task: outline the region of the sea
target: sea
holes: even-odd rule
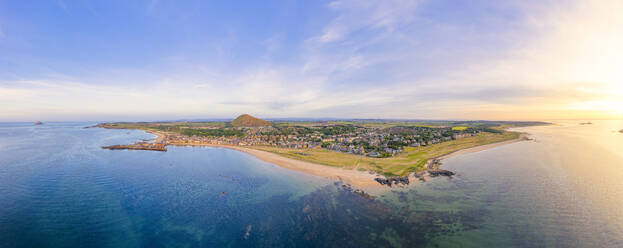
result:
[[[195,147],[169,147],[168,152],[104,150],[102,146],[154,139],[153,135],[137,130],[114,130],[88,127],[95,123],[0,123],[0,248],[19,247],[623,247],[623,132],[623,121],[575,120],[571,121],[552,121],[553,125],[518,128],[514,130],[528,133],[531,140],[505,145],[482,151],[454,156],[444,160],[441,168],[457,172],[453,178],[442,177],[412,183],[407,187],[388,188],[369,197],[355,192],[339,183],[272,165],[242,152],[223,148]]]

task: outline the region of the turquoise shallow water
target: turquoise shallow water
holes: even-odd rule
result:
[[[403,189],[393,189],[372,199],[366,199],[326,180],[287,170],[258,160],[242,152],[216,148],[171,147],[168,152],[101,150],[102,145],[128,143],[153,137],[141,131],[83,129],[91,123],[47,123],[39,127],[28,123],[0,123],[0,247],[327,247],[619,247],[623,247],[623,190],[622,155],[623,136],[613,131],[623,122],[603,121],[587,127],[570,122],[554,126],[525,128],[537,141],[516,143],[481,152],[452,157],[444,162],[444,167],[460,174],[453,179],[438,178]]]

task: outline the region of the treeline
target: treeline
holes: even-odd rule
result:
[[[183,135],[192,136],[199,136],[222,137],[231,137],[233,136],[242,137],[246,134],[242,130],[238,130],[233,128],[228,128],[206,129],[198,129],[188,128],[184,126],[157,126],[151,128],[171,132],[175,132],[179,133]]]
[[[314,133],[316,131],[320,133],[324,136],[328,136],[335,135],[352,133],[356,131],[357,126],[349,125],[337,125],[335,126],[327,126],[319,128],[311,128],[303,126],[285,126],[287,127],[279,126],[273,126],[277,130],[261,132],[264,135],[299,135],[303,136],[305,135]]]
[[[355,126],[351,125],[334,125],[336,126],[331,126],[323,127],[319,130],[318,131],[324,135],[326,136],[343,134],[355,132],[356,128]]]
[[[482,132],[486,132],[498,134],[502,134],[503,132],[502,130],[491,128],[481,128],[478,130],[484,131]]]
[[[184,135],[191,136],[202,136],[223,137],[221,136],[230,137],[235,136],[239,137],[243,137],[245,134],[244,132],[239,130],[233,129],[227,129],[221,128],[219,129],[183,129],[180,133]]]

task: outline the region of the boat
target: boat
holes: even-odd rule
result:
[[[35,121],[34,124],[37,125],[41,125],[44,124],[40,121]]]

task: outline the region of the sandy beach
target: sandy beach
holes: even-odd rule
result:
[[[273,153],[253,149],[239,146],[208,144],[204,144],[170,143],[170,145],[181,146],[202,146],[226,148],[241,151],[251,155],[263,161],[280,166],[281,167],[306,173],[313,175],[323,177],[332,180],[339,181],[357,188],[364,189],[375,188],[381,186],[374,179],[376,175],[365,172],[355,170],[351,170],[334,167],[312,163],[283,157]],[[162,132],[150,130],[144,130],[157,136],[156,142],[161,141],[164,137],[164,133]]]
[[[515,139],[484,145],[469,148],[460,150],[427,160],[428,161],[426,165],[427,168],[431,169],[435,160],[440,162],[444,159],[449,158],[453,156],[467,154],[486,150],[501,146],[518,142],[527,140],[528,133],[521,133],[519,137]],[[427,180],[431,178],[429,175],[424,175],[423,179]]]
[[[155,140],[154,139],[154,143],[159,143],[163,141],[165,137],[165,134],[163,132],[152,130],[143,130],[146,132],[157,136]]]
[[[201,144],[175,143],[170,143],[167,145],[182,146],[203,146],[224,148],[231,149],[247,153],[265,162],[277,165],[281,167],[329,179],[330,180],[339,181],[357,188],[372,192],[387,188],[373,179],[379,176],[362,171],[345,169],[307,162],[283,157],[273,153],[239,146],[211,144],[199,143]],[[519,138],[511,140],[495,143],[465,149],[454,152],[435,158],[441,160],[458,155],[476,152],[485,150],[504,145],[526,140],[527,134],[521,134]],[[164,133],[158,131],[144,130],[157,136],[156,143],[164,139]],[[432,158],[429,162],[431,164]]]
[[[500,146],[501,146],[518,142],[526,140],[527,136],[527,134],[526,133],[522,133],[517,139],[509,140],[501,142],[493,143],[474,147],[460,150],[435,158],[441,160],[454,156],[464,154],[472,153],[486,150]]]
[[[276,154],[264,151],[238,146],[207,144],[176,144],[174,143],[170,145],[181,146],[204,146],[231,149],[244,152],[268,163],[274,164],[281,167],[301,172],[335,181],[340,181],[344,183],[360,189],[371,190],[380,186],[374,179],[376,175],[361,171],[344,169],[292,159],[280,156]]]

